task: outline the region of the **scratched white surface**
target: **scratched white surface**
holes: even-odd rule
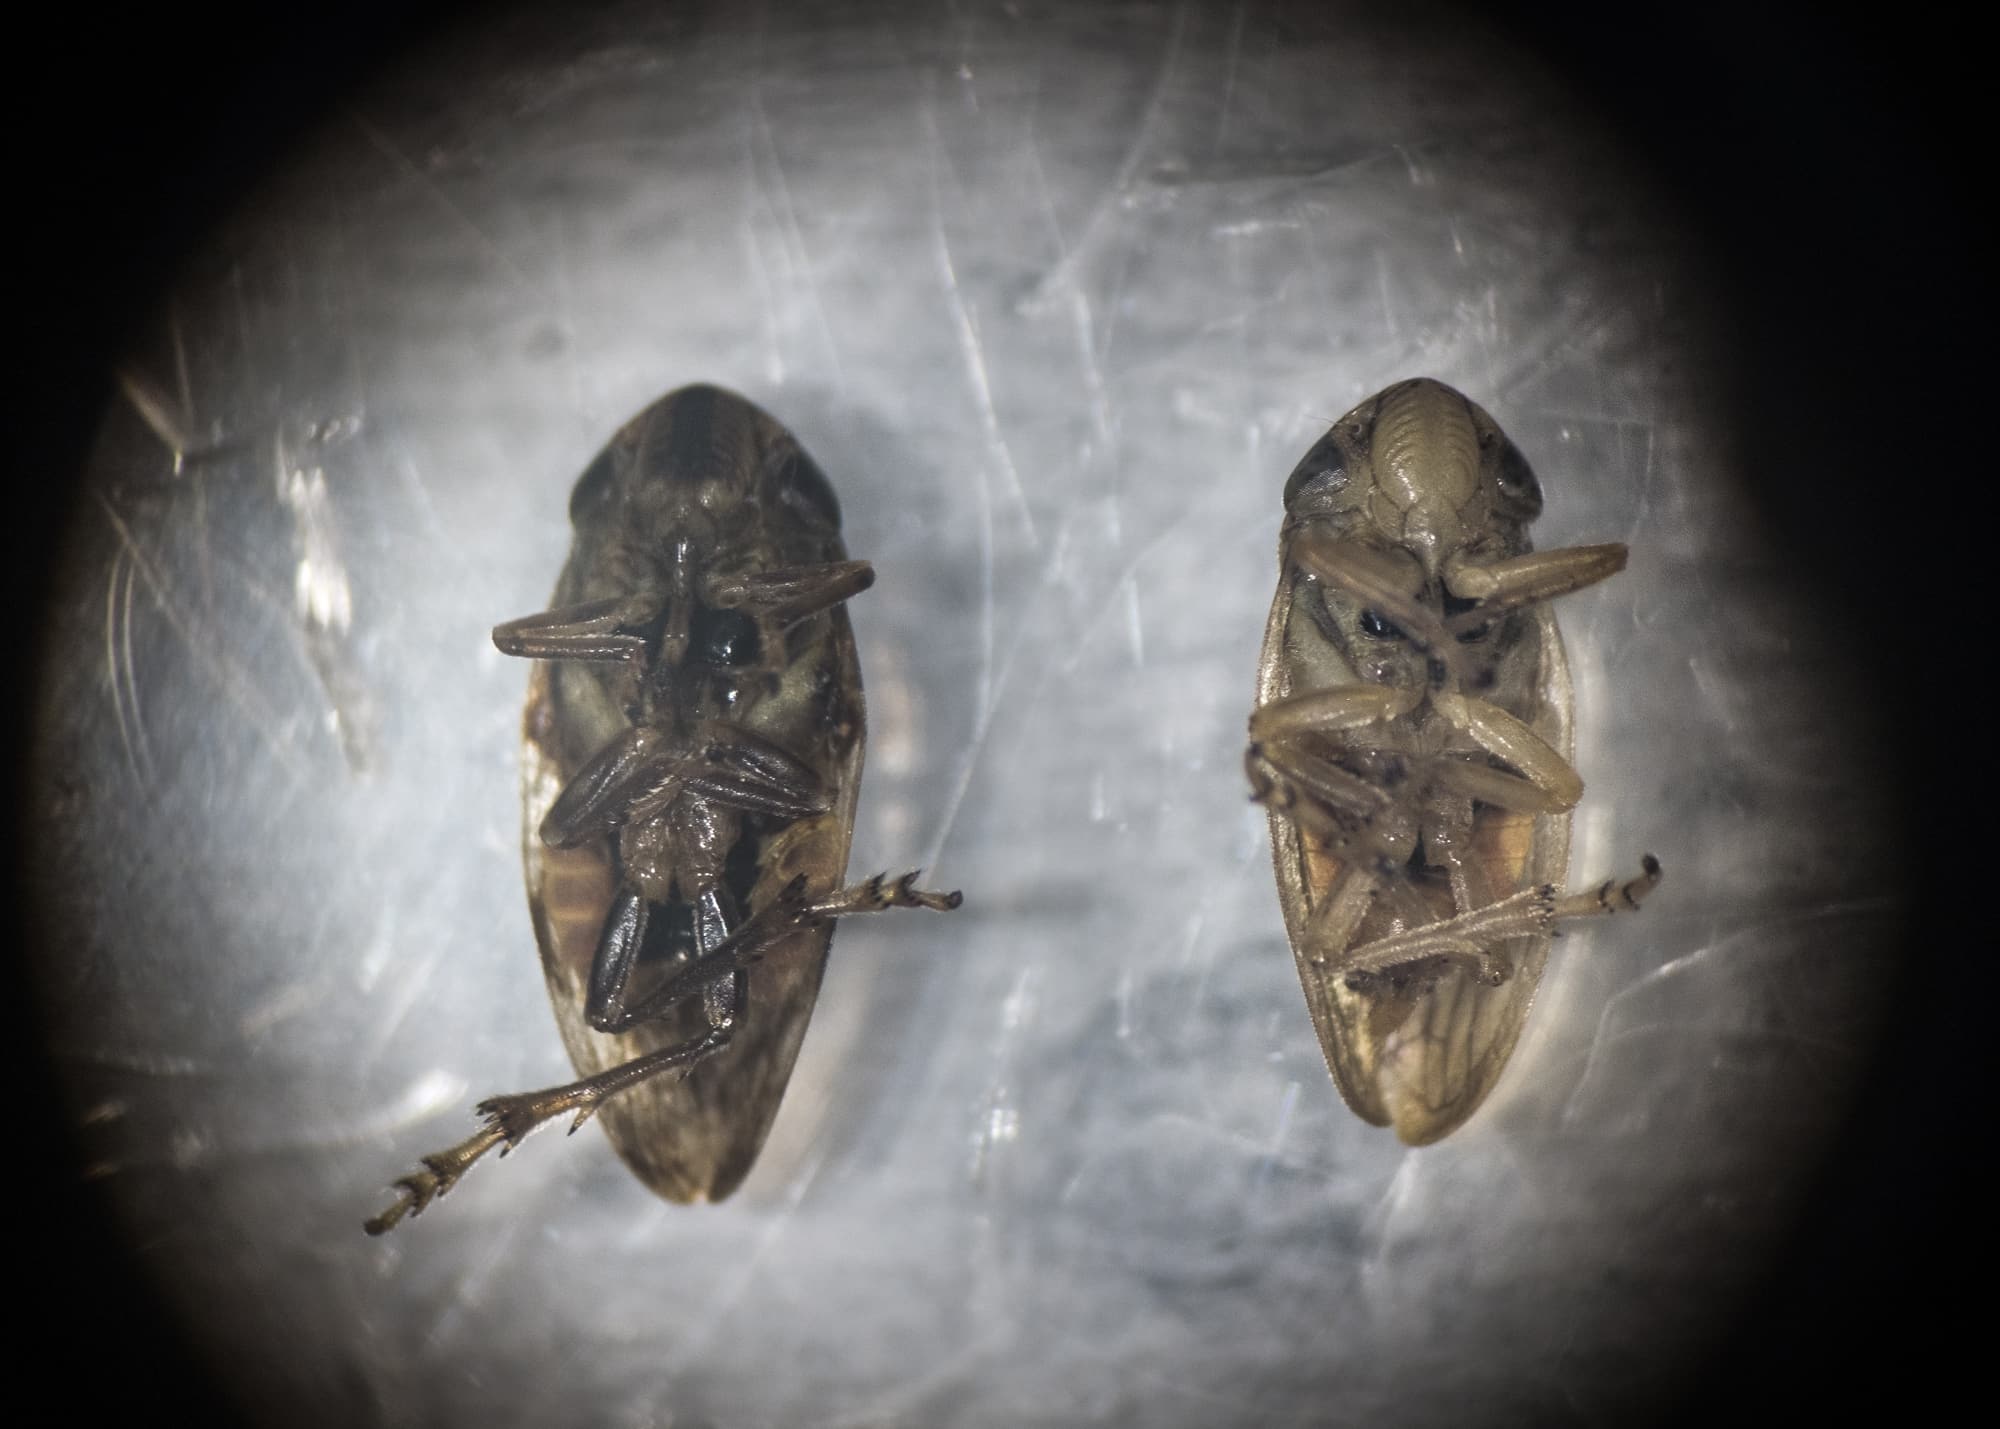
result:
[[[84,936],[49,952],[50,1028],[101,1170],[198,1338],[258,1412],[281,1424],[901,1425],[1593,1423],[1663,1403],[1762,1261],[1862,1054],[1888,913],[1866,789],[1825,777],[1856,765],[1835,652],[1750,524],[1715,411],[1701,269],[1619,152],[1546,74],[1448,13],[1133,3],[617,8],[553,19],[492,19],[356,96],[163,297],[150,342],[123,358],[136,399],[107,412],[66,565],[42,707],[43,888]],[[878,585],[853,605],[874,725],[854,869],[930,866],[966,907],[847,925],[772,1145],[746,1189],[720,1208],[670,1208],[626,1175],[598,1134],[537,1137],[382,1242],[359,1232],[392,1177],[469,1129],[475,1099],[565,1078],[517,867],[516,735],[526,668],[495,653],[487,629],[541,605],[565,553],[567,486],[618,423],[692,379],[735,386],[791,426],[831,475]],[[1487,405],[1537,466],[1550,497],[1539,542],[1629,541],[1630,570],[1564,605],[1581,700],[1579,880],[1661,856],[1669,879],[1646,913],[1564,938],[1520,1054],[1488,1109],[1443,1146],[1411,1153],[1339,1104],[1298,991],[1240,755],[1287,471],[1329,420],[1390,380],[1424,373]]]

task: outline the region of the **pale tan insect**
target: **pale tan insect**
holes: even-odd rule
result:
[[[1278,891],[1306,999],[1336,1086],[1355,1113],[1416,1145],[1437,1141],[1468,1119],[1496,1084],[1522,1030],[1558,920],[1634,908],[1662,875],[1650,854],[1639,878],[1564,897],[1571,818],[1584,786],[1573,765],[1573,687],[1550,600],[1616,574],[1627,562],[1622,543],[1533,552],[1526,528],[1542,509],[1541,490],[1525,459],[1484,410],[1444,384],[1417,378],[1394,385],[1343,416],[1301,461],[1286,484],[1280,579],[1264,639],[1246,765],[1255,799],[1268,805]]]

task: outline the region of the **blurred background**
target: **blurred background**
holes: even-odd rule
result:
[[[1483,10],[1190,4],[527,7],[468,16],[306,11],[253,28],[193,16],[82,38],[25,95],[23,193],[49,195],[26,288],[13,608],[30,637],[14,705],[26,1147],[49,1355],[84,1419],[123,1407],[111,1362],[163,1399],[276,1423],[883,1424],[1583,1423],[1806,1399],[1849,1345],[1889,1353],[1875,1304],[1934,1272],[1948,1171],[1908,1151],[1960,1128],[1946,1084],[1974,998],[1943,994],[1909,875],[1921,786],[1910,730],[1941,747],[1956,729],[1922,663],[1932,607],[1885,573],[1940,549],[1918,479],[1950,493],[1964,378],[1932,331],[1955,289],[1952,168],[1924,139],[1952,116],[1897,99],[1895,51],[1757,10],[1719,27],[1505,21]],[[877,586],[853,604],[873,727],[852,868],[927,866],[966,908],[847,925],[771,1145],[747,1186],[722,1207],[670,1208],[629,1178],[597,1132],[536,1138],[383,1242],[358,1230],[414,1158],[469,1131],[477,1098],[564,1079],[518,872],[517,742],[525,668],[491,650],[491,624],[541,607],[567,547],[567,487],[612,429],[667,389],[698,379],[734,386],[790,426],[830,473]],[[1240,759],[1287,471],[1330,420],[1391,380],[1425,373],[1485,404],[1535,464],[1550,498],[1537,542],[1628,541],[1631,568],[1562,608],[1579,690],[1578,881],[1661,856],[1669,879],[1645,913],[1563,938],[1516,1061],[1485,1111],[1444,1145],[1413,1153],[1339,1104],[1300,997]]]

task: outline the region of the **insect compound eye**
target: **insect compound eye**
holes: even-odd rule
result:
[[[839,528],[841,517],[838,501],[827,478],[814,461],[802,451],[794,448],[784,454],[769,479],[768,488],[780,502],[808,524],[835,530]]]
[[[615,471],[611,447],[607,445],[592,461],[573,487],[569,505],[569,514],[573,524],[583,521],[602,506],[608,498],[614,481]]]
[[[1345,488],[1350,478],[1345,454],[1330,431],[1304,457],[1289,478],[1283,493],[1283,502],[1288,508],[1302,489],[1311,484],[1316,494],[1334,495]]]
[[[760,652],[756,623],[739,611],[702,608],[694,614],[690,632],[690,654],[693,661],[717,667],[741,666],[756,661]]]
[[[1531,514],[1539,514],[1543,504],[1542,490],[1531,467],[1512,441],[1503,439],[1497,466],[1497,480],[1502,497]]]
[[[1362,633],[1374,639],[1389,641],[1399,641],[1405,638],[1405,634],[1399,627],[1383,618],[1380,614],[1371,609],[1364,609],[1361,613],[1358,624]]]

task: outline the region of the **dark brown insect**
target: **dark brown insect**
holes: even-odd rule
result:
[[[954,909],[961,896],[917,890],[914,874],[842,888],[862,767],[865,719],[861,675],[844,602],[873,584],[872,567],[845,557],[838,504],[826,477],[786,430],[740,396],[698,385],[669,394],[622,429],[576,482],[569,507],[577,538],[548,610],[495,628],[500,651],[534,659],[524,726],[525,867],[545,980],[579,1080],[549,1090],[491,1098],[478,1107],[486,1125],[398,1182],[401,1199],[365,1227],[378,1235],[450,1188],[479,1157],[566,1113],[574,1128],[597,1113],[620,1156],[645,1184],[676,1203],[726,1198],[750,1171],[778,1108],[816,999],[836,918],[898,906]]]
[[[1418,378],[1394,385],[1343,416],[1297,465],[1286,486],[1280,581],[1267,626],[1246,763],[1254,798],[1268,805],[1279,896],[1308,1005],[1336,1086],[1355,1113],[1417,1145],[1439,1140],[1467,1120],[1495,1085],[1524,1026],[1557,920],[1635,908],[1662,875],[1650,854],[1639,878],[1564,897],[1571,814],[1584,789],[1573,760],[1573,690],[1550,600],[1621,571],[1628,553],[1619,543],[1533,552],[1527,528],[1543,508],[1540,487],[1526,460],[1485,411],[1446,385]]]

